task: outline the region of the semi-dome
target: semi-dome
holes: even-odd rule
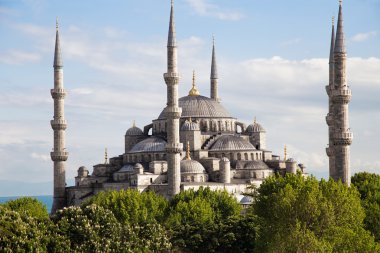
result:
[[[136,144],[128,153],[148,152],[164,152],[167,142],[161,138],[154,136],[152,136]]]
[[[127,164],[125,165],[121,168],[121,169],[116,172],[117,173],[123,173],[134,172],[134,166],[131,164]]]
[[[263,161],[259,160],[254,160],[256,161],[251,161],[245,164],[244,169],[255,170],[265,170],[270,169],[267,164],[266,165]]]
[[[247,150],[256,150],[254,146],[249,142],[240,137],[233,135],[224,135],[219,137],[211,147],[210,150],[213,151],[228,151]]]
[[[186,120],[182,126],[181,129],[181,131],[198,131],[200,130],[199,125],[197,122],[193,122],[188,120]]]
[[[245,196],[240,200],[240,204],[245,205],[249,205],[253,203],[253,198],[250,196]]]
[[[198,95],[200,96],[186,96],[179,99],[179,105],[182,109],[181,118],[189,118],[191,117],[196,118],[232,118],[228,112],[221,104],[214,100],[210,98]],[[166,119],[165,110],[163,110],[160,115],[158,119]]]
[[[195,160],[187,159],[185,159],[181,161],[180,166],[181,174],[184,173],[198,174],[202,174],[206,173],[205,169],[202,164]]]
[[[135,126],[134,126],[130,128],[126,131],[126,135],[129,136],[138,136],[143,135],[143,131],[139,128]]]
[[[265,130],[259,123],[255,122],[254,123],[249,125],[246,129],[246,132],[249,133],[265,132]]]

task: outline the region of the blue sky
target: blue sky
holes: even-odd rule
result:
[[[84,165],[91,169],[93,165],[103,161],[104,147],[108,148],[110,157],[123,153],[123,136],[134,120],[141,128],[158,116],[165,104],[165,84],[162,77],[166,64],[165,54],[170,4],[168,0],[111,1],[89,0],[78,1],[30,0],[0,0],[0,106],[0,180],[36,183],[52,181],[52,163],[49,157],[53,137],[49,122],[53,114],[52,100],[49,93],[53,85],[53,57],[55,33],[55,18],[59,17],[62,50],[64,65],[64,83],[69,95],[66,100],[67,136],[67,148],[70,153],[67,170],[67,181],[72,182],[78,167]],[[185,96],[190,88],[192,71],[196,70],[198,87],[202,95],[209,95],[209,77],[212,35],[215,35],[220,81],[220,95],[224,106],[236,117],[248,124],[256,117],[267,131],[268,148],[281,155],[284,144],[288,146],[289,155],[306,164],[310,173],[320,177],[328,177],[327,157],[324,150],[328,141],[325,120],[327,109],[327,97],[324,86],[328,83],[328,59],[332,16],[338,13],[338,1],[332,0],[287,1],[229,0],[175,0],[175,14],[179,49],[180,95]],[[354,137],[351,160],[353,172],[366,170],[379,173],[380,161],[378,154],[378,130],[380,126],[379,100],[380,92],[380,0],[345,0],[343,4],[344,21],[348,55],[348,81],[354,94],[350,107],[350,122]],[[46,186],[46,192],[39,190],[38,193],[51,193],[51,189]],[[33,194],[32,189],[27,191],[20,193]],[[19,194],[15,186],[14,193]]]

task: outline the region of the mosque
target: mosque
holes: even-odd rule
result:
[[[307,175],[304,165],[286,157],[286,147],[284,156],[275,155],[266,145],[266,129],[255,120],[252,124],[247,125],[231,115],[221,102],[218,93],[218,75],[215,46],[213,42],[210,77],[210,97],[201,96],[197,88],[194,72],[191,90],[183,97],[178,96],[179,75],[177,67],[177,48],[173,1],[171,5],[167,49],[167,72],[163,75],[166,85],[167,103],[160,114],[145,126],[140,128],[134,124],[125,132],[125,152],[108,160],[106,152],[105,162],[93,166],[92,174],[85,166],[79,167],[74,186],[66,187],[65,169],[68,153],[65,147],[65,131],[67,123],[64,117],[64,99],[66,95],[63,85],[63,69],[58,26],[57,24],[54,64],[54,89],[50,90],[54,101],[54,117],[51,123],[54,133],[54,146],[51,156],[54,163],[54,200],[52,213],[66,206],[79,204],[86,199],[101,191],[132,188],[141,191],[151,190],[169,198],[183,190],[204,186],[213,189],[224,189],[233,194],[240,195],[252,184],[258,186],[267,177],[276,173],[283,175],[298,172]]]

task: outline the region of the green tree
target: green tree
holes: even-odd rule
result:
[[[154,223],[162,221],[166,215],[168,205],[168,201],[163,197],[153,192],[148,191],[141,193],[139,191],[132,189],[126,189],[128,190],[114,191],[107,191],[101,192],[82,204],[82,207],[93,204],[101,206],[112,211],[115,216],[121,223],[138,224]]]
[[[356,186],[360,194],[363,206],[365,210],[366,215],[364,221],[366,229],[370,231],[375,237],[378,242],[380,239],[380,175],[372,173],[362,172],[360,173],[356,173],[352,178],[352,185]]]
[[[360,203],[359,192],[353,187],[348,187],[344,184],[331,180],[327,181],[323,180],[319,181],[312,177],[304,178],[301,174],[278,176],[266,178],[258,190],[258,194],[252,208],[254,212],[258,217],[260,228],[257,243],[257,252],[378,252],[379,248],[374,239],[363,227],[364,211]]]
[[[7,201],[6,203],[2,204],[2,206],[10,210],[16,211],[17,212],[23,215],[24,214],[28,216],[29,216],[41,219],[45,219],[49,218],[49,215],[46,206],[42,203],[36,199],[31,197],[24,197],[13,200]]]
[[[178,252],[227,252],[236,241],[238,237],[234,234],[237,232],[234,228],[239,223],[241,209],[235,198],[226,191],[213,191],[208,188],[201,187],[196,191],[192,189],[182,192],[172,198],[170,202],[170,206],[168,216],[165,223],[172,232],[173,239],[172,241]]]
[[[69,252],[69,244],[67,238],[59,234],[55,225],[48,219],[41,219],[16,212],[0,206],[0,246],[1,252]]]

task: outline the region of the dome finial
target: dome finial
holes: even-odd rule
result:
[[[284,161],[286,161],[287,157],[287,147],[285,143],[284,150]]]
[[[56,18],[56,29],[58,32],[59,27],[58,16]]]
[[[103,164],[108,164],[108,155],[107,148],[105,148],[105,163]]]
[[[192,88],[189,92],[189,96],[199,96],[200,94],[196,86],[195,79],[195,70],[193,70],[192,86]]]
[[[187,141],[186,154],[186,160],[191,160],[190,151],[190,146],[189,141]]]
[[[256,115],[254,118],[254,124],[258,123],[256,121]]]
[[[136,127],[136,124],[134,119],[133,122],[132,127]]]

